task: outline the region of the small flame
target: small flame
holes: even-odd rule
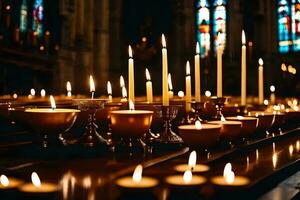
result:
[[[67,92],[71,92],[71,90],[72,90],[70,81],[67,81],[66,86],[66,88]]]
[[[242,44],[245,45],[246,43],[246,38],[244,30],[242,30]]]
[[[197,130],[201,130],[202,129],[202,125],[200,121],[198,119],[195,123],[195,127]]]
[[[112,88],[111,83],[109,80],[107,83],[107,91],[108,95],[112,95]]]
[[[142,165],[138,164],[140,165],[137,165],[135,169],[133,174],[132,179],[134,182],[139,183],[141,181],[142,177],[142,173],[143,169]]]
[[[222,39],[223,39],[221,34],[220,33],[219,31],[217,38],[217,45],[220,46],[222,45]]]
[[[192,172],[190,170],[186,170],[188,171],[185,171],[183,175],[183,179],[184,183],[190,183],[192,180]]]
[[[226,120],[224,116],[222,114],[221,116],[221,122],[226,122]]]
[[[90,188],[91,188],[92,184],[91,176],[86,176],[85,178],[84,176],[82,183],[83,183],[83,187],[87,189]]]
[[[293,109],[295,111],[299,111],[299,107],[298,106],[294,106]]]
[[[226,177],[228,173],[232,171],[232,167],[231,163],[227,163],[224,168],[223,173],[223,177]]]
[[[235,179],[235,175],[233,171],[232,171],[228,172],[228,173],[225,177],[224,176],[226,183],[231,184],[233,183]]]
[[[289,152],[290,156],[292,156],[294,149],[293,145],[289,145]]]
[[[200,50],[199,43],[198,41],[196,44],[196,54],[200,54]]]
[[[41,97],[45,97],[46,96],[46,92],[43,88],[40,93],[41,95]]]
[[[299,151],[300,149],[300,141],[298,140],[297,139],[296,146],[297,151]]]
[[[186,63],[186,75],[189,76],[190,74],[190,64],[188,60]]]
[[[263,105],[268,105],[269,103],[269,102],[266,98],[263,103],[265,104]]]
[[[123,87],[125,87],[125,82],[123,76],[121,74],[120,79],[120,85],[121,89]]]
[[[95,92],[95,85],[93,77],[90,75],[90,80],[89,78],[90,82],[90,92]]]
[[[205,95],[206,97],[210,97],[211,95],[211,93],[208,89],[206,92],[205,90]]]
[[[131,45],[129,45],[128,50],[129,58],[130,58],[134,57],[132,55],[132,50]]]
[[[297,99],[293,99],[292,104],[296,106],[298,105],[298,100]]]
[[[145,74],[146,72],[146,77],[147,81],[151,81],[151,77],[148,69],[146,67]]]
[[[122,96],[123,98],[127,98],[127,91],[125,86],[123,87],[122,88]]]
[[[272,158],[273,169],[274,168],[276,168],[277,164],[277,162],[278,158],[276,153],[273,153]]]
[[[32,172],[31,177],[32,182],[35,187],[41,187],[41,182],[39,177],[37,173],[36,172]]]
[[[270,91],[273,92],[275,92],[275,86],[273,85],[270,86]]]
[[[135,108],[134,104],[132,100],[130,100],[129,103],[129,110],[135,110]]]
[[[8,177],[2,174],[0,177],[0,181],[1,185],[4,185],[2,186],[7,187],[9,185],[9,181]]]
[[[245,118],[244,117],[239,115],[238,117],[237,115],[237,119],[241,120]]]
[[[50,101],[51,107],[52,109],[56,109],[56,104],[53,96],[51,94],[50,96]]]
[[[171,75],[172,74],[168,73],[168,86],[170,91],[174,90],[173,89],[172,82]]]
[[[189,156],[188,165],[190,169],[192,169],[196,166],[197,156],[196,151],[192,151]]]
[[[286,71],[287,69],[286,65],[284,64],[286,63],[282,63],[281,68],[282,71]]]
[[[35,96],[35,92],[36,94],[35,89],[32,88],[30,91],[30,94],[33,96]]]
[[[13,96],[14,99],[17,99],[18,97],[17,93],[14,93]]]
[[[260,57],[258,62],[261,67],[263,64],[263,59],[261,58]]]
[[[164,34],[162,34],[162,47],[165,48],[166,48],[166,42]]]
[[[178,97],[183,98],[184,96],[184,92],[183,91],[179,91],[178,93]]]

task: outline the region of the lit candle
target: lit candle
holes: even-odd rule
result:
[[[10,178],[3,174],[0,177],[0,190],[4,190],[17,188],[18,187],[23,184],[23,181],[13,178]]]
[[[231,163],[227,163],[224,168],[223,175],[224,176],[217,176],[212,178],[211,181],[214,184],[218,186],[233,187],[240,187],[248,185],[250,182],[248,178],[241,176],[235,176],[234,172],[232,171],[232,167]]]
[[[132,49],[130,45],[129,46],[128,51],[129,55],[128,64],[128,77],[129,93],[129,100],[130,100],[134,101],[135,96],[134,81],[134,62],[132,54]]]
[[[162,98],[163,106],[169,106],[169,102],[168,85],[168,67],[167,52],[166,43],[164,34],[162,34]]]
[[[121,102],[127,102],[127,91],[125,86],[123,87],[122,88],[122,97]]]
[[[193,175],[191,170],[186,170],[183,175],[174,175],[166,177],[165,182],[171,186],[176,187],[189,188],[198,187],[206,183],[206,178],[203,177],[198,175]]]
[[[244,29],[242,32],[242,49],[241,66],[241,105],[246,105],[246,39]]]
[[[186,112],[190,112],[191,110],[191,82],[190,67],[189,61],[187,61],[186,66],[186,102],[185,107],[186,105]]]
[[[30,91],[30,93],[28,97],[28,98],[32,99],[31,98],[35,97],[35,95],[36,93],[34,88],[33,87]]]
[[[264,85],[263,81],[264,83],[263,78],[263,61],[261,57],[258,62],[259,62],[258,73],[258,96],[259,104],[262,105],[264,100]]]
[[[27,183],[23,185],[19,188],[21,192],[28,193],[54,193],[58,191],[59,189],[57,185],[55,184],[45,182],[41,182],[41,181],[37,173],[35,172],[34,171],[31,175],[31,177],[32,183]]]
[[[46,96],[46,92],[43,88],[40,93],[42,98],[44,98]]]
[[[95,86],[94,81],[92,76],[90,74],[90,80],[89,78],[90,82],[90,87],[91,97],[93,100],[95,91]]]
[[[123,87],[125,87],[125,82],[123,76],[121,74],[120,79],[120,85],[121,89]]]
[[[210,168],[206,165],[201,164],[197,164],[197,156],[196,151],[192,151],[189,156],[188,164],[183,164],[177,165],[174,167],[175,171],[180,172],[184,172],[188,170],[191,170],[193,172],[205,172],[209,170]]]
[[[200,57],[199,53],[200,53],[199,43],[197,41],[196,48],[196,55],[194,56],[195,68],[195,98],[196,102],[200,102],[201,100],[201,90],[200,73]]]
[[[71,93],[72,90],[70,81],[67,81],[66,86],[67,93],[67,97],[72,97],[72,91]]]
[[[270,100],[271,104],[275,104],[275,87],[276,86],[272,85],[270,87],[270,92],[271,92],[270,96]]]
[[[217,97],[222,97],[222,53],[223,55],[222,39],[220,33],[218,34],[218,38],[217,55]]]
[[[109,80],[107,83],[107,92],[109,100],[110,103],[112,100],[112,88],[111,83]]]
[[[148,103],[152,103],[153,101],[153,91],[151,77],[149,72],[147,68],[146,69],[146,81],[147,79],[146,84],[146,91],[147,101]]]
[[[168,90],[169,88],[168,94],[170,99],[172,99],[174,95],[172,81],[171,75],[169,72],[168,77]]]
[[[132,176],[133,177],[125,177],[118,179],[117,178],[116,184],[120,187],[130,189],[149,189],[153,188],[158,185],[158,180],[151,177],[143,176],[142,175],[143,168],[142,165],[137,165]]]

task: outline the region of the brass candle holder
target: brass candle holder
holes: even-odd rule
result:
[[[227,99],[227,97],[211,97],[210,101],[216,106],[217,111],[216,115],[212,118],[215,120],[221,120],[222,115],[223,117],[222,110]]]

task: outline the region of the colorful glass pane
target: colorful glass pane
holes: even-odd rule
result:
[[[220,36],[222,39],[222,43],[223,49],[225,48],[226,44],[226,0],[215,0],[213,5],[214,5],[213,25],[213,35],[214,45],[215,51],[218,44],[217,42],[218,34],[220,34]]]
[[[20,31],[24,33],[25,31],[26,33],[27,25],[27,5],[26,0],[23,0],[21,7],[20,14]]]
[[[33,31],[37,33],[38,37],[42,37],[43,33],[43,4],[43,0],[36,0],[34,4],[33,11],[33,20],[32,27]]]
[[[208,54],[210,50],[210,14],[209,5],[207,0],[201,0],[198,2],[197,9],[196,19],[197,23],[197,39],[200,45],[200,56],[202,57],[206,57]]]
[[[290,24],[291,26],[290,9],[287,0],[279,0],[278,5],[278,47],[279,52],[284,53],[289,51],[290,47],[290,46],[292,42],[290,38],[290,31],[291,29]]]
[[[292,0],[291,10],[292,26],[292,35],[293,47],[293,51],[299,51],[300,49],[300,0]]]

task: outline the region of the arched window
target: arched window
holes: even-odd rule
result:
[[[43,0],[35,0],[34,6],[33,9],[33,17],[32,26],[33,32],[36,32],[39,38],[41,38],[43,34],[43,4]]]
[[[280,53],[295,52],[300,51],[300,0],[278,0],[278,7],[277,11],[278,19],[278,50]]]
[[[23,33],[27,31],[27,15],[28,17],[27,10],[27,4],[26,0],[23,0],[22,3],[20,13],[20,31]]]
[[[212,3],[207,0],[198,0],[196,5],[197,11],[196,15],[197,31],[197,40],[200,45],[200,53],[201,57],[206,57],[212,48],[216,51],[218,33],[222,34],[221,35],[224,47],[225,49],[226,39],[226,0],[213,0]]]

